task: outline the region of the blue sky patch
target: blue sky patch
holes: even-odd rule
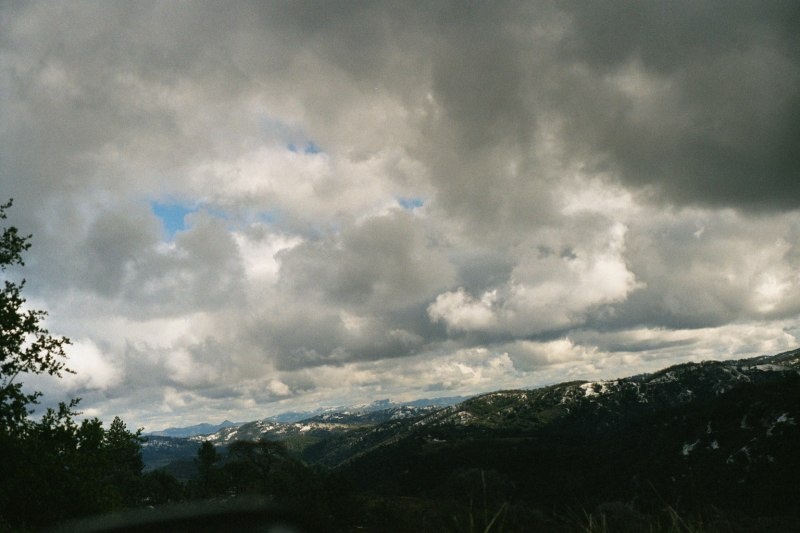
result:
[[[314,154],[321,153],[322,149],[317,146],[313,141],[308,141],[305,148],[304,149],[304,153],[307,154]]]
[[[287,149],[293,153],[297,153],[301,152],[308,155],[312,155],[317,154],[322,152],[323,150],[312,141],[308,141],[305,146],[302,150],[298,148],[297,144],[291,143],[287,145]]]
[[[201,203],[194,205],[173,201],[150,201],[152,212],[160,219],[164,232],[167,241],[172,241],[176,233],[189,229],[186,223],[186,216],[201,211],[217,219],[226,221],[229,230],[233,231],[245,225],[256,223],[271,225],[279,223],[281,218],[281,213],[276,210],[265,211],[248,209],[238,211],[233,213]]]
[[[424,201],[422,198],[408,197],[398,197],[398,202],[404,209],[408,210],[412,210],[420,208],[424,206]]]
[[[186,215],[197,211],[198,207],[177,203],[172,203],[152,202],[151,206],[154,213],[160,220],[169,240],[173,239],[176,233],[186,229],[185,219]]]

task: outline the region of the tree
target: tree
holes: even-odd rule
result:
[[[198,475],[197,484],[194,489],[195,497],[208,497],[214,495],[222,489],[222,483],[219,469],[214,466],[220,458],[214,445],[209,441],[203,441],[198,450],[195,462]]]
[[[0,292],[0,529],[38,529],[65,519],[127,507],[139,503],[142,474],[141,431],[129,432],[120,418],[115,418],[107,431],[97,418],[76,422],[78,398],[58,405],[58,409],[47,409],[39,422],[30,418],[31,406],[37,404],[41,393],[24,391],[20,379],[26,375],[47,374],[58,377],[64,372],[72,372],[66,367],[64,347],[69,344],[68,338],[52,336],[42,324],[47,312],[27,309],[21,293],[26,280],[15,282],[8,278],[8,267],[25,265],[21,254],[30,248],[30,235],[22,237],[14,226],[4,228],[0,240],[0,276],[4,280]],[[13,205],[10,201],[0,206],[0,220],[7,219],[6,210]]]
[[[52,336],[42,324],[46,311],[25,309],[25,299],[20,295],[25,283],[24,279],[17,283],[4,278],[4,285],[0,293],[0,436],[9,436],[24,431],[30,406],[37,403],[40,392],[26,393],[17,378],[25,374],[47,374],[60,377],[62,372],[72,372],[66,367],[64,346],[69,344],[69,338]],[[16,227],[4,227],[0,244],[0,275],[5,278],[8,266],[23,265],[22,253],[30,249],[29,236],[21,236]],[[0,220],[7,219],[6,210],[13,205],[11,200],[0,206]]]
[[[104,436],[101,456],[105,461],[103,472],[103,484],[107,488],[105,492],[111,495],[110,506],[115,509],[132,506],[138,503],[142,473],[144,466],[141,453],[141,444],[144,440],[141,436],[141,428],[134,432],[129,431],[124,423],[119,417],[115,417],[109,427]]]
[[[0,467],[4,473],[3,482],[0,486],[0,517],[20,527],[38,528],[67,519],[123,509],[139,504],[141,499],[142,467],[139,432],[129,432],[120,418],[115,418],[108,429],[104,429],[100,420],[94,418],[76,421],[74,408],[78,401],[61,403],[58,409],[48,409],[39,421],[29,422],[25,436],[6,440],[6,451],[13,455],[14,461],[8,461],[5,456],[0,457]]]
[[[25,300],[21,294],[26,280],[15,282],[8,278],[8,267],[25,265],[21,254],[30,248],[30,235],[22,237],[16,227],[4,227],[0,239],[0,277],[4,278],[0,293],[0,469],[3,473],[3,480],[0,484],[0,527],[12,521],[21,522],[26,515],[26,506],[32,503],[30,498],[24,498],[34,491],[31,486],[42,482],[47,478],[37,479],[36,468],[29,467],[42,442],[33,443],[34,426],[28,417],[31,405],[36,404],[41,392],[24,392],[19,377],[28,374],[48,374],[60,377],[62,372],[66,372],[64,346],[70,343],[65,337],[53,337],[41,324],[46,315],[44,311],[25,309]],[[59,450],[61,433],[51,433],[48,445],[53,450]],[[0,220],[7,220],[6,210],[13,206],[10,200],[0,206]],[[62,411],[67,411],[74,406],[74,402],[68,406],[62,405]],[[47,461],[43,459],[37,466]]]
[[[184,487],[182,483],[171,474],[163,470],[153,470],[142,475],[142,492],[143,496],[142,503],[149,505],[157,505],[180,502],[184,497]]]

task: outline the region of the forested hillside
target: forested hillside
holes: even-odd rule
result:
[[[741,361],[678,365],[653,374],[606,382],[568,383],[531,391],[506,391],[484,395],[426,417],[396,432],[383,427],[374,428],[374,443],[360,436],[339,444],[354,453],[336,469],[361,489],[394,496],[414,496],[428,502],[479,505],[484,490],[488,490],[485,511],[513,529],[525,530],[524,524],[538,522],[545,531],[557,517],[599,511],[604,520],[620,520],[618,527],[642,528],[646,524],[670,525],[675,513],[695,522],[700,529],[725,530],[728,521],[748,530],[777,528],[783,522],[799,527],[797,503],[800,499],[800,463],[796,451],[800,445],[800,380],[799,369],[800,351]]]
[[[450,407],[403,412],[390,409],[363,416],[329,414],[290,424],[255,422],[242,426],[251,444],[234,441],[231,429],[196,439],[207,453],[217,454],[209,469],[217,479],[216,493],[277,490],[275,485],[259,485],[258,475],[240,463],[245,456],[253,465],[270,454],[296,466],[313,465],[318,487],[327,487],[318,500],[330,502],[347,494],[348,516],[332,511],[347,526],[389,531],[467,531],[473,528],[512,531],[592,530],[601,523],[613,530],[772,531],[800,527],[796,502],[800,496],[800,465],[796,452],[800,443],[800,349],[776,355],[742,360],[682,364],[654,373],[610,381],[565,383],[532,390],[501,391],[479,396]],[[234,478],[252,476],[244,486]],[[183,474],[194,464],[183,461]]]

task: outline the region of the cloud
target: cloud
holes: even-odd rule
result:
[[[105,390],[119,384],[123,376],[119,368],[116,368],[113,364],[90,339],[72,340],[69,350],[69,368],[76,374],[65,374],[64,385],[73,390]]]
[[[539,235],[517,251],[516,265],[509,275],[507,282],[498,289],[484,292],[480,298],[474,298],[461,289],[439,295],[427,310],[433,321],[444,321],[452,330],[504,331],[523,336],[580,325],[594,307],[623,301],[638,287],[635,276],[627,267],[624,255],[626,226],[616,223],[602,232],[596,232],[592,239],[575,246],[565,245],[559,252],[549,246],[553,239],[553,235]]]
[[[506,347],[515,367],[524,370],[536,370],[546,368],[553,365],[566,363],[577,366],[597,358],[598,350],[596,346],[590,346],[576,344],[568,338],[557,339],[557,340],[541,342],[537,341],[517,341]]]
[[[800,73],[794,5],[731,5],[723,12],[708,4],[542,3],[265,4],[245,1],[232,6],[143,3],[5,4],[0,9],[0,189],[16,200],[8,221],[34,237],[24,274],[29,302],[50,312],[49,328],[80,340],[73,355],[84,376],[47,389],[62,394],[79,392],[104,417],[120,414],[151,424],[262,415],[279,408],[397,395],[479,391],[653,367],[675,361],[783,348],[797,342],[800,301],[800,162],[797,155]]]
[[[302,239],[296,236],[275,234],[271,232],[261,224],[255,224],[239,233],[233,234],[238,247],[247,278],[252,282],[269,280],[276,281],[281,267],[277,257],[280,252],[294,248],[302,243]]]
[[[254,349],[269,352],[281,368],[294,368],[301,366],[405,355],[418,349],[433,333],[425,315],[420,313],[441,288],[450,284],[455,273],[445,254],[430,243],[423,219],[398,208],[385,213],[367,217],[317,239],[309,239],[274,255],[280,267],[278,278],[268,292],[270,300],[251,303],[255,318],[244,325],[241,337],[251,343]]]
[[[626,184],[649,187],[676,204],[727,206],[752,210],[797,209],[800,196],[796,178],[800,160],[791,146],[797,142],[800,131],[791,117],[797,113],[800,103],[797,37],[786,25],[797,14],[794,7],[776,4],[765,10],[742,6],[722,14],[710,5],[644,6],[639,10],[620,2],[597,7],[576,3],[567,8],[570,24],[559,50],[563,62],[573,67],[561,73],[564,92],[559,104],[566,118],[564,134],[577,144],[584,144],[590,163],[613,170]]]
[[[631,294],[626,306],[616,306],[616,316],[606,318],[616,324],[636,323],[665,327],[705,327],[724,324],[732,321],[796,317],[800,311],[795,297],[798,286],[797,214],[751,217],[728,211],[684,210],[677,212],[651,213],[649,221],[634,225],[627,238],[627,262],[643,286]]]
[[[486,329],[496,324],[497,320],[492,308],[497,296],[496,291],[485,292],[478,301],[466,293],[462,287],[456,291],[444,293],[437,296],[435,302],[428,307],[428,314],[434,322],[444,321],[448,327],[457,330],[465,330]]]
[[[403,306],[427,300],[437,288],[452,278],[452,268],[443,253],[429,243],[422,220],[401,210],[396,210],[385,215],[374,216],[347,226],[328,238],[302,244],[281,255],[282,283],[300,291],[322,291],[319,295],[329,301],[362,309],[378,309],[385,306]]]

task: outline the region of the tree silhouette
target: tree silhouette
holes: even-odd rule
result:
[[[0,436],[11,436],[24,431],[30,405],[36,404],[41,392],[25,393],[17,378],[26,374],[47,374],[60,377],[62,372],[71,372],[66,368],[64,346],[70,343],[67,338],[51,336],[41,323],[46,316],[46,311],[24,309],[25,299],[20,295],[26,280],[15,282],[5,278],[3,287],[0,291]],[[21,254],[30,248],[29,236],[21,236],[15,226],[4,228],[0,243],[0,273],[5,277],[8,266],[25,265]],[[0,220],[7,219],[6,210],[13,205],[11,200],[0,206]]]
[[[0,530],[19,530],[38,529],[66,519],[136,505],[141,498],[142,460],[140,431],[130,432],[120,418],[115,418],[107,430],[97,418],[76,422],[78,398],[59,405],[57,409],[47,409],[39,421],[32,420],[29,416],[42,393],[24,391],[21,379],[27,375],[44,374],[60,377],[63,372],[72,372],[66,367],[64,347],[69,344],[68,338],[52,336],[42,324],[47,312],[26,309],[22,291],[26,280],[15,282],[6,277],[9,267],[25,265],[21,254],[30,248],[30,236],[22,236],[14,226],[4,228],[0,240],[0,275],[5,278],[0,294]],[[6,210],[13,205],[10,201],[0,206],[0,220],[7,219]]]
[[[209,441],[203,441],[198,450],[195,460],[198,476],[194,493],[195,497],[209,497],[220,491],[222,487],[221,476],[219,470],[215,465],[220,459],[219,455],[214,445]]]

